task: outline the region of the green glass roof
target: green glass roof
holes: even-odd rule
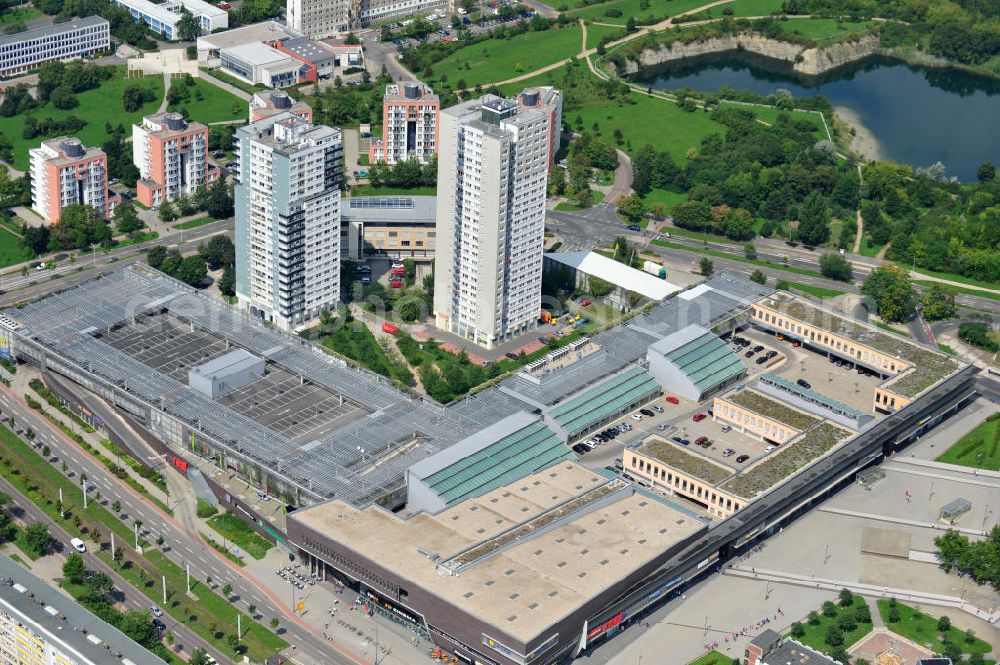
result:
[[[745,367],[736,354],[714,334],[707,333],[684,344],[666,354],[666,358],[675,364],[697,387],[703,391],[724,382],[745,371]]]
[[[642,368],[636,367],[619,374],[553,409],[550,414],[571,436],[578,432],[616,412],[643,396],[661,388],[656,380]]]
[[[424,481],[446,504],[450,505],[474,496],[478,496],[542,469],[559,460],[573,460],[574,455],[558,436],[541,421],[535,422],[426,477]]]

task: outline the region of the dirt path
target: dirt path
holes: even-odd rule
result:
[[[857,230],[854,245],[852,250],[855,255],[860,253],[861,244],[863,236],[863,219],[860,207],[857,211]],[[859,187],[862,187],[862,170],[860,164],[857,165],[857,170],[859,178]]]

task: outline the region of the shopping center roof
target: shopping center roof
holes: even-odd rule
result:
[[[374,506],[359,511],[338,500],[294,512],[290,518],[318,532],[391,572],[517,638],[526,642],[619,581],[704,529],[705,522],[655,499],[624,480],[608,477],[573,462],[561,462],[476,498],[465,500],[435,515],[422,512],[407,518]],[[460,574],[441,574],[443,564],[459,566]]]
[[[549,415],[571,436],[578,432],[616,412],[630,403],[660,388],[656,380],[641,367],[632,367],[608,379],[561,404],[549,410]]]
[[[650,349],[663,355],[687,376],[689,380],[703,392],[713,387],[726,382],[746,371],[745,367],[737,355],[718,336],[699,326],[689,326],[651,345]]]
[[[574,455],[558,436],[535,416],[522,411],[505,419],[412,466],[407,472],[411,479],[418,479],[446,505],[452,505],[460,501],[480,495],[535,472],[560,460],[574,460]]]
[[[818,424],[822,419],[794,408],[785,403],[770,397],[748,387],[740,387],[719,397],[762,416],[775,420],[799,431],[805,430]]]
[[[910,365],[910,369],[887,381],[883,387],[901,396],[913,398],[960,368],[959,363],[953,358],[900,337],[874,328],[814,306],[784,292],[775,292],[760,304],[771,307],[793,318],[844,337],[858,344],[899,359]]]

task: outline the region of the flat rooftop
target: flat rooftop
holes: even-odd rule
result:
[[[818,417],[795,408],[774,398],[744,386],[733,390],[718,397],[755,413],[777,421],[797,430],[802,431],[810,428],[820,423],[822,419]]]
[[[379,565],[525,642],[530,640],[598,594],[678,544],[707,528],[691,512],[675,507],[619,479],[611,479],[574,462],[561,462],[476,498],[467,500],[435,515],[420,513],[404,518],[377,507],[356,510],[337,500],[297,511],[290,517]]]
[[[783,481],[793,476],[856,433],[828,421],[824,421],[782,446],[766,457],[724,483],[720,488],[750,501]]]
[[[265,22],[249,25],[199,37],[197,43],[199,49],[223,49],[243,44],[252,43],[268,42],[301,36],[297,32],[274,21],[265,21]]]
[[[829,331],[880,352],[900,359],[909,364],[912,368],[886,381],[884,387],[904,397],[913,398],[960,368],[956,360],[944,354],[919,345],[903,338],[811,305],[787,293],[776,292],[760,302],[793,318]]]
[[[59,35],[79,29],[101,25],[110,25],[106,19],[97,15],[83,18],[79,18],[63,23],[57,23],[28,30],[0,37],[0,47],[55,35]]]
[[[4,554],[0,554],[0,610],[12,615],[28,630],[64,652],[71,650],[95,665],[121,665],[128,662],[137,665],[156,662],[159,658],[129,638],[120,631],[99,618]]]
[[[717,463],[705,456],[697,453],[702,448],[689,449],[657,435],[650,435],[636,447],[636,452],[646,455],[661,462],[666,465],[700,479],[710,485],[714,486],[733,475],[734,470]]]

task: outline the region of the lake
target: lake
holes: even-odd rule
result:
[[[948,174],[964,181],[975,180],[978,166],[988,160],[1000,165],[1000,81],[955,70],[914,67],[898,61],[884,58],[872,58],[837,69],[819,77],[801,77],[793,71],[790,64],[744,52],[737,51],[691,58],[646,69],[631,78],[637,83],[659,89],[677,90],[685,87],[712,93],[724,86],[766,95],[784,87],[796,97],[822,94],[836,107],[843,107],[877,140],[879,156],[915,166],[927,166],[939,161],[946,165]]]

